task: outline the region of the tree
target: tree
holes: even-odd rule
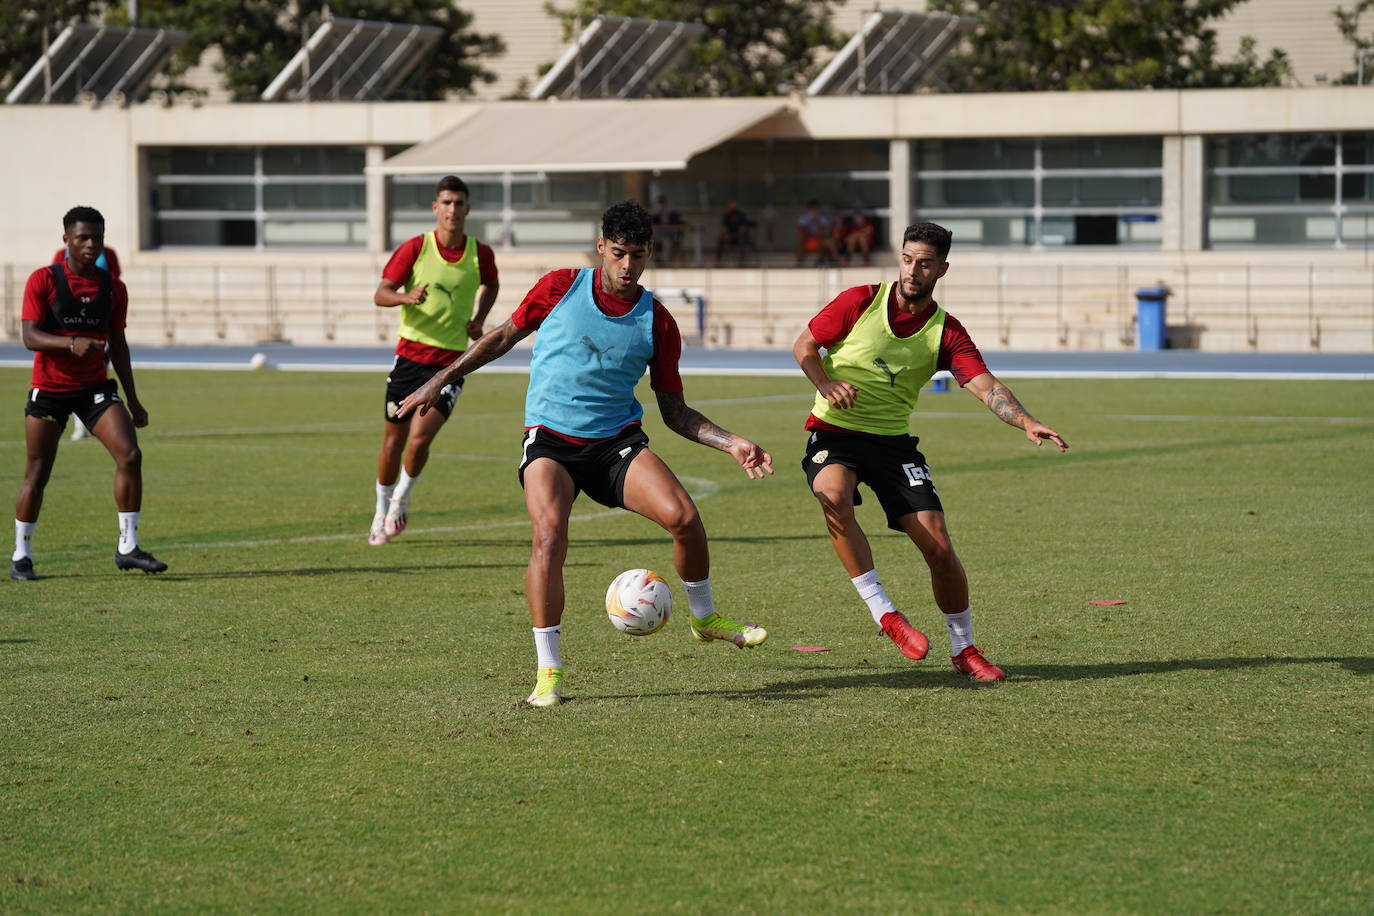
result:
[[[1054,0],[930,0],[930,10],[977,17],[978,22],[963,49],[950,56],[943,79],[954,91],[1032,91],[1157,88],[1163,89],[1277,86],[1292,81],[1292,71],[1284,51],[1274,50],[1263,61],[1257,56],[1253,38],[1243,38],[1237,55],[1229,62],[1219,59],[1215,30],[1206,27],[1242,0]]]
[[[477,82],[492,82],[496,77],[480,65],[480,56],[502,53],[504,44],[498,36],[470,33],[472,16],[445,0],[356,0],[327,3],[323,0],[300,0],[287,4],[266,0],[144,0],[140,4],[139,26],[181,30],[192,37],[179,51],[171,72],[178,74],[195,65],[207,48],[218,45],[224,59],[220,68],[227,89],[236,101],[254,101],[300,48],[322,19],[326,6],[335,17],[379,20],[437,26],[447,33],[423,73],[419,74],[414,94],[427,98],[442,98],[447,92],[468,93]],[[42,53],[42,27],[47,24],[51,41],[71,21],[83,20],[121,26],[128,24],[127,7],[94,0],[58,0],[41,5],[2,0],[0,8],[0,89],[14,84]]]
[[[496,35],[480,35],[468,31],[473,17],[446,0],[347,0],[343,1],[301,0],[288,4],[267,0],[145,0],[141,5],[141,25],[181,29],[192,35],[178,60],[183,68],[195,62],[208,47],[218,46],[224,58],[221,67],[226,87],[236,101],[254,101],[290,60],[322,20],[326,9],[336,18],[367,19],[437,26],[447,33],[414,88],[417,97],[440,98],[449,92],[468,93],[476,82],[492,82],[496,77],[480,66],[479,57],[504,52],[504,43]]]
[[[1335,83],[1349,85],[1358,83],[1359,77],[1359,53],[1374,51],[1374,37],[1364,38],[1359,35],[1359,24],[1364,13],[1374,9],[1374,0],[1358,0],[1349,12],[1340,6],[1332,12],[1339,30],[1345,40],[1353,46],[1355,69],[1341,76]],[[1364,79],[1366,83],[1374,83],[1374,53],[1364,55]]]
[[[560,10],[551,3],[545,5],[546,12],[563,20],[565,38],[572,38],[578,18],[585,24],[601,14],[704,24],[709,33],[693,46],[687,63],[665,81],[664,88],[670,94],[698,96],[766,96],[802,89],[816,74],[824,60],[818,60],[816,51],[839,48],[843,37],[833,29],[832,14],[837,0],[767,0],[763,2],[709,2],[696,0],[576,0],[570,10]]]
[[[13,0],[0,0],[0,94],[8,93],[40,58],[44,48],[44,29],[47,29],[47,40],[50,44],[69,23],[86,18],[96,4],[95,0],[60,0],[45,3],[17,2]]]

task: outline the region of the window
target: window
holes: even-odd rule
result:
[[[144,152],[150,177],[153,236],[149,247],[247,247],[358,248],[366,245],[366,201],[363,147],[358,146],[213,148],[181,147],[148,148]]]
[[[1209,245],[1214,248],[1266,246],[1337,247],[1368,244],[1374,217],[1374,133],[1320,133],[1312,134],[1267,134],[1214,137],[1209,141],[1207,175]]]
[[[971,139],[920,141],[914,155],[915,218],[940,222],[955,233],[960,242],[989,247],[1111,245],[1157,248],[1160,236],[1158,223],[1162,198],[1162,140],[1158,137],[1115,137],[1107,138]]]

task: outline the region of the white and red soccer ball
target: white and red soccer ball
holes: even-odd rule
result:
[[[631,569],[620,574],[611,583],[606,595],[606,612],[613,625],[624,634],[635,636],[646,636],[655,633],[668,623],[672,605],[672,595],[669,585],[662,576],[648,569]]]

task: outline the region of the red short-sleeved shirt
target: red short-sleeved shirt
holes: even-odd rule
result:
[[[822,348],[829,348],[847,336],[877,294],[879,285],[866,285],[845,290],[822,309],[807,325],[811,335]],[[961,387],[974,377],[989,371],[978,349],[964,327],[954,316],[946,313],[936,369],[949,371]],[[915,314],[906,313],[894,305],[897,292],[895,285],[891,289],[888,304],[889,322],[895,334],[904,337],[914,334],[922,328],[934,313],[935,303]],[[810,414],[806,423],[806,429],[838,430]]]
[[[107,246],[102,250],[106,261],[106,269],[109,270],[113,278],[119,279],[121,275],[121,270],[118,258],[114,249]],[[64,247],[57,250],[54,254],[51,263],[60,263],[68,257],[68,249]]]
[[[96,355],[79,358],[65,351],[49,352],[35,352],[31,386],[48,391],[70,391],[103,383],[107,377],[105,360]],[[55,298],[56,286],[49,269],[45,266],[33,272],[28,279],[23,296],[21,320],[43,322]],[[127,289],[121,280],[113,278],[111,293],[111,330],[122,331],[126,325],[128,298]],[[83,277],[74,273],[64,263],[63,268],[72,294],[79,299],[97,296],[99,289],[99,277]],[[83,332],[79,335],[105,341],[105,335]],[[49,332],[63,336],[79,336],[59,329]]]
[[[397,248],[382,271],[382,278],[403,287],[410,277],[415,263],[422,251],[424,238],[423,234],[410,239]],[[461,352],[432,346],[398,337],[396,354],[413,361],[433,365],[450,365]],[[493,249],[478,240],[476,247],[480,285],[495,286],[499,279]],[[450,263],[460,262],[466,249],[466,236],[457,248],[444,247],[435,237],[440,256]]]
[[[680,332],[675,320],[667,308],[654,298],[652,324],[653,352],[648,365],[651,387],[655,392],[674,393],[683,391],[679,368],[682,345]],[[523,330],[536,331],[558,302],[565,296],[577,277],[578,268],[554,270],[540,279],[513,313],[511,320],[516,327]],[[592,287],[594,300],[601,311],[612,317],[624,316],[634,307],[638,299],[624,299],[605,292],[597,281]],[[589,441],[548,430],[556,435],[573,442]]]

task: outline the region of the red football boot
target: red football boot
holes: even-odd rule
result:
[[[970,645],[958,655],[951,658],[951,664],[955,670],[975,680],[983,682],[998,682],[1004,680],[1006,676],[1001,669],[987,661],[980,650],[975,646]]]
[[[893,641],[904,656],[910,659],[919,661],[926,656],[929,646],[929,641],[925,635],[911,626],[907,619],[900,612],[892,611],[883,615],[881,619],[881,632]]]

